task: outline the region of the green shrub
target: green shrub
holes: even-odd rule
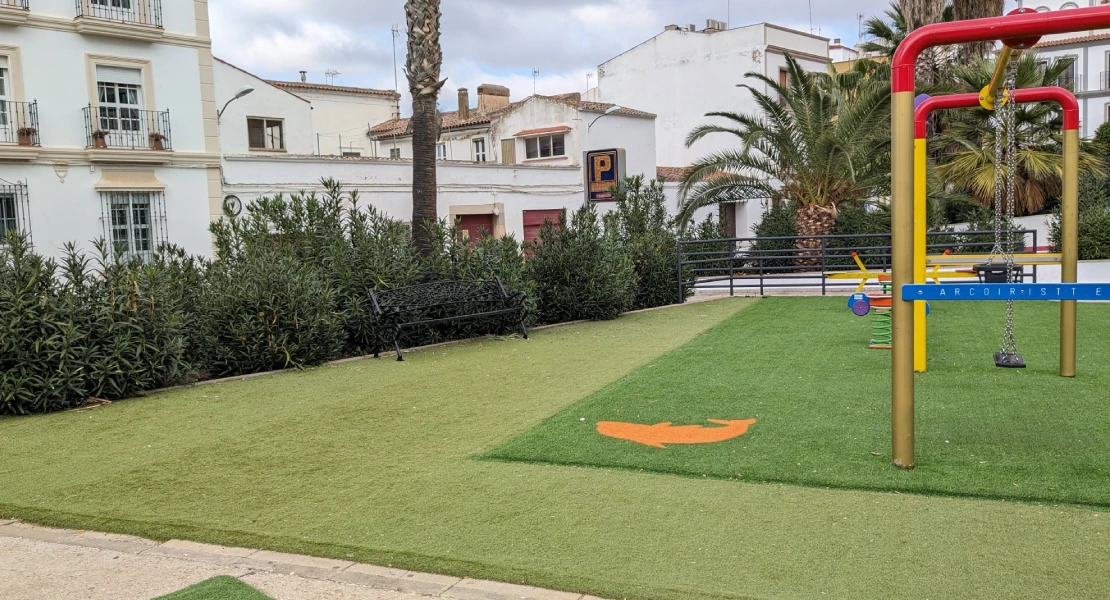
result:
[[[100,256],[93,261],[67,245],[61,273],[56,263],[32,253],[26,239],[12,237],[6,247],[0,248],[0,410],[0,414],[25,414],[57,411],[81,405],[89,398],[122,399],[142,391],[183,382],[193,370],[186,350],[189,327],[196,322],[181,290],[188,282],[180,277],[188,261],[177,259],[184,254],[175,249],[162,249],[151,261],[109,259],[104,242],[97,243]],[[182,270],[166,268],[172,262]]]
[[[1079,191],[1078,247],[1080,260],[1110,260],[1110,177],[1100,178],[1088,176],[1081,180]],[[1050,222],[1050,235],[1054,249],[1059,251],[1061,244],[1061,213],[1058,208]]]
[[[749,251],[752,256],[769,256],[786,258],[771,258],[751,263],[752,267],[759,268],[761,263],[763,271],[785,271],[794,267],[795,263],[793,252],[797,250],[797,240],[789,239],[770,239],[796,236],[795,221],[796,206],[788,202],[781,202],[773,205],[760,222],[753,227],[753,233],[757,240],[751,247]]]
[[[204,300],[203,337],[207,345],[207,366],[212,376],[226,376],[316,365],[340,356],[343,348],[345,311],[337,303],[337,294],[313,265],[302,260],[288,249],[259,247],[231,259],[219,259],[209,267]]]
[[[642,309],[677,303],[676,284],[678,269],[677,242],[674,220],[668,214],[663,184],[655,181],[646,184],[642,175],[623,179],[614,190],[615,209],[605,216],[605,233],[624,246],[626,252],[632,262],[635,274],[635,290],[632,309]]]
[[[635,291],[635,275],[634,266],[622,247],[614,238],[603,234],[594,204],[587,202],[575,213],[566,227],[557,227],[549,222],[542,228],[538,242],[529,245],[533,254],[527,263],[528,276],[535,283],[538,320],[544,323],[555,323],[579,320],[603,320],[616,318],[633,304]]]
[[[855,268],[856,264],[850,253],[854,251],[869,268],[881,269],[888,265],[890,250],[886,248],[891,245],[891,224],[889,207],[881,204],[870,210],[864,206],[855,204],[846,204],[839,208],[837,220],[831,234],[839,236],[861,236],[859,237],[829,238],[826,243],[826,251],[832,256],[826,260],[826,266],[850,267]]]

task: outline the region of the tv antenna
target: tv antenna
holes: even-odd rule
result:
[[[587,82],[587,84],[586,91],[589,92],[591,84],[592,79],[595,77],[595,73],[591,72],[587,72],[586,76]]]
[[[395,24],[391,29],[393,45],[393,57],[395,81],[395,92],[399,92],[398,60],[397,57],[397,40],[400,36],[400,32],[399,25]]]
[[[338,75],[341,75],[341,73],[333,69],[331,69],[327,71],[326,70],[325,74],[328,85],[334,85],[336,79]]]
[[[534,68],[532,72],[533,75],[534,85],[533,95],[537,95],[537,79],[540,72],[538,68]]]

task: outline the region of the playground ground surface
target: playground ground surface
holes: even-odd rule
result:
[[[1001,373],[989,365],[1001,324],[1001,305],[935,307],[932,373],[919,378],[919,471],[899,474],[889,468],[887,356],[864,350],[870,324],[851,316],[841,299],[720,300],[539,332],[530,340],[496,339],[409,353],[406,362],[370,361],[179,390],[92,410],[0,422],[0,516],[47,525],[272,550],[545,587],[612,598],[745,598],[1110,597],[1110,534],[1104,449],[1109,439],[1098,400],[1107,398],[1110,306],[1081,306],[1080,377],[1073,382],[1055,378],[1055,306],[1020,305],[1018,333],[1031,370]],[[661,449],[591,437],[578,419],[617,418],[634,422],[702,423],[707,419],[758,419],[747,435],[720,444]]]
[[[695,339],[565,410],[488,456],[492,458],[655,471],[686,476],[1060,503],[1110,505],[1110,420],[1105,416],[1110,385],[1110,353],[1110,319],[1110,305],[1081,305],[1080,377],[1065,380],[1058,376],[1059,310],[1055,303],[1025,303],[1017,307],[1015,332],[1030,369],[1005,371],[993,367],[993,354],[1001,346],[1004,306],[997,303],[935,303],[931,324],[929,373],[917,376],[917,470],[907,473],[890,467],[890,352],[867,350],[870,321],[852,316],[842,299],[775,298],[762,301]],[[746,435],[727,443],[669,447],[665,450],[598,435],[597,422],[700,424],[714,428],[707,420],[757,419]]]

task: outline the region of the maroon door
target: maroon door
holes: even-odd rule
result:
[[[493,235],[494,227],[494,215],[490,214],[483,214],[481,215],[464,215],[459,218],[459,230],[464,240],[469,240],[472,245],[477,243],[481,238]]]
[[[523,211],[524,241],[528,242],[537,243],[543,226],[546,221],[550,220],[557,227],[561,226],[562,209],[556,209],[552,210],[535,210]]]

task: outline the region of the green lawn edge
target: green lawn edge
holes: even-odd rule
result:
[[[231,576],[219,576],[199,583],[179,591],[154,599],[155,600],[275,600],[236,578]]]

